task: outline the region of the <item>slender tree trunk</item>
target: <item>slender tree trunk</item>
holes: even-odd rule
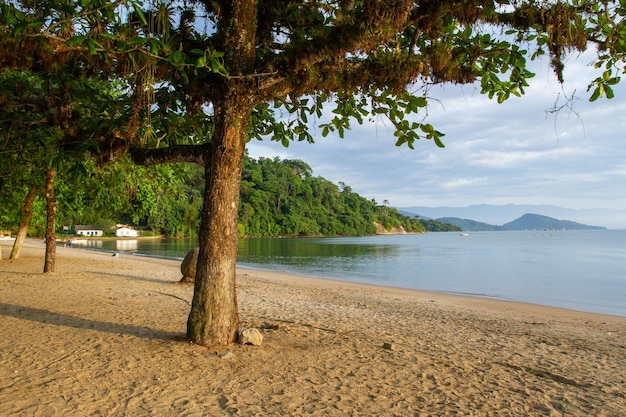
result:
[[[46,187],[45,192],[47,213],[46,218],[46,249],[45,256],[44,273],[54,272],[55,267],[56,247],[55,221],[57,202],[54,193],[54,180],[57,173],[52,169],[46,169]]]
[[[28,193],[21,208],[21,216],[15,240],[11,253],[10,259],[17,259],[20,257],[22,248],[26,238],[28,229],[28,225],[33,216],[33,212],[32,210],[35,199],[39,191],[40,187],[36,185],[32,185],[29,189]]]

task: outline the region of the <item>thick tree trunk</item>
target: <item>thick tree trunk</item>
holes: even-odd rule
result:
[[[28,229],[28,225],[33,216],[33,212],[32,210],[35,199],[40,188],[39,186],[34,185],[29,188],[28,193],[21,208],[21,216],[14,244],[11,252],[10,259],[17,259],[20,257],[22,248],[26,238]]]
[[[57,202],[54,193],[54,180],[57,173],[52,169],[46,169],[46,187],[45,192],[47,213],[46,218],[46,249],[45,256],[44,273],[54,272],[55,267],[56,247],[55,221]]]
[[[235,113],[233,118],[227,117],[220,132],[217,131],[211,142],[211,153],[205,164],[205,189],[199,240],[199,250],[192,307],[188,320],[187,334],[191,341],[205,346],[218,345],[226,345],[234,341],[239,323],[235,281],[235,269],[238,242],[237,225],[240,185],[246,138],[246,128],[249,112],[244,111],[245,115]]]
[[[255,104],[257,88],[254,77],[248,75],[254,73],[257,5],[257,0],[241,0],[230,2],[222,2],[220,21],[217,28],[220,50],[225,51],[224,64],[230,76],[223,78],[219,87],[220,93],[213,100],[215,131],[204,159],[205,169],[205,189],[199,243],[199,250],[192,306],[187,325],[187,334],[191,341],[205,346],[229,344],[235,340],[239,322],[235,283],[235,269],[238,242],[237,219],[240,186],[248,123]]]

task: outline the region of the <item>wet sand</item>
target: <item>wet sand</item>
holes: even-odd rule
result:
[[[284,415],[297,416],[623,416],[626,409],[626,317],[593,314],[520,303],[390,288],[242,269],[238,270],[238,296],[242,326],[259,328],[265,337],[262,346],[236,345],[211,350],[183,340],[193,287],[176,282],[181,278],[179,262],[130,256],[113,257],[109,254],[70,248],[58,248],[56,273],[42,274],[44,244],[30,239],[20,260],[8,261],[11,241],[0,241],[4,258],[0,264],[0,416],[223,416]]]

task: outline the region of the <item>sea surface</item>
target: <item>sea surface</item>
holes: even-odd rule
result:
[[[626,316],[626,230],[594,231],[469,232],[466,236],[457,233],[430,233],[418,235],[391,235],[333,238],[286,238],[242,239],[239,246],[238,266],[256,269],[272,270],[302,275],[368,283],[405,288],[454,293],[533,303],[583,311]],[[147,240],[89,241],[78,244],[100,250],[166,258],[182,259],[189,250],[197,245],[197,240],[149,239]]]

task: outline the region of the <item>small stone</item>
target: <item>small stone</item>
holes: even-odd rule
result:
[[[241,345],[250,344],[255,346],[259,346],[262,344],[263,336],[258,329],[253,328],[245,329],[247,328],[242,328],[238,330],[238,343],[243,344]]]
[[[234,357],[234,355],[232,351],[228,350],[227,351],[220,355],[218,355],[220,359],[230,359]]]
[[[392,343],[386,342],[384,342],[382,348],[388,350],[394,350],[395,348],[395,347]]]

